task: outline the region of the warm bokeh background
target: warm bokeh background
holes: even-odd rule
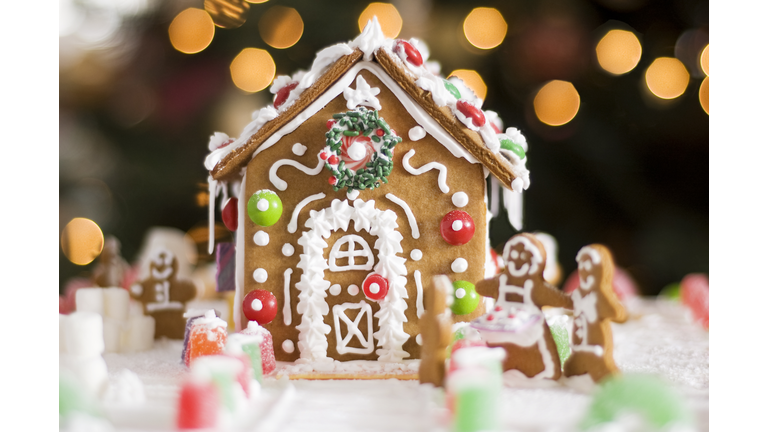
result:
[[[87,258],[60,256],[60,291],[69,278],[86,275],[92,270],[87,253],[94,241],[76,236],[91,229],[98,245],[99,231],[121,239],[124,257],[134,260],[148,227],[176,226],[202,247],[207,235],[207,175],[202,163],[212,131],[238,136],[253,112],[272,100],[267,88],[274,76],[309,67],[317,50],[359,35],[359,24],[375,9],[388,36],[424,39],[444,73],[464,76],[481,95],[487,86],[484,108],[497,111],[507,126],[519,127],[528,139],[532,186],[525,194],[525,231],[545,231],[556,237],[560,246],[559,258],[567,276],[575,267],[574,257],[580,246],[595,242],[605,243],[648,295],[692,272],[708,272],[709,234],[708,2],[704,0],[620,0],[490,1],[486,2],[410,0],[371,5],[364,1],[271,0],[260,3],[229,0],[60,0],[59,45],[60,110],[59,117],[59,232],[74,218],[87,218],[97,225],[77,219],[66,241],[82,243]],[[492,245],[498,249],[514,231],[503,216],[492,221]],[[212,258],[200,253],[201,262]]]

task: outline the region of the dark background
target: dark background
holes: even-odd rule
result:
[[[489,88],[483,108],[497,111],[507,126],[519,127],[527,138],[531,187],[524,194],[525,231],[546,230],[560,242],[559,259],[567,275],[575,269],[574,257],[581,246],[599,241],[612,249],[618,264],[630,272],[644,294],[655,294],[688,273],[709,271],[709,118],[699,104],[698,90],[704,76],[697,64],[697,54],[708,42],[708,2],[688,0],[660,1],[627,0],[487,1],[394,1],[405,21],[400,38],[424,38],[444,74],[458,68],[478,70]],[[244,25],[234,30],[217,29],[212,44],[199,54],[187,55],[172,49],[167,29],[175,14],[188,7],[203,8],[201,1],[146,2],[149,7],[129,13],[119,12],[120,28],[108,39],[85,43],[77,34],[60,35],[59,98],[59,229],[74,217],[88,217],[122,242],[124,257],[133,259],[149,226],[174,226],[198,239],[207,223],[206,171],[203,166],[209,135],[218,129],[236,137],[250,118],[250,113],[269,102],[267,89],[248,96],[233,85],[228,64],[245,46],[266,49],[274,57],[278,75],[309,67],[318,49],[358,36],[357,18],[369,2],[349,1],[272,1],[251,5]],[[563,126],[549,127],[537,120],[531,104],[536,90],[551,78],[571,81],[581,96],[581,106],[575,119]],[[609,28],[631,29],[639,36],[644,51],[637,68],[618,78],[602,71],[596,61],[593,47]],[[692,77],[686,93],[673,101],[662,101],[649,94],[644,83],[644,70],[660,55],[682,59]],[[298,44],[283,50],[271,48],[258,35],[258,17],[274,5],[292,6],[301,14],[306,28]],[[477,6],[496,7],[510,25],[505,40],[499,47],[484,52],[469,45],[461,34],[461,22]],[[68,279],[88,274],[94,265],[75,266],[59,251],[60,292]],[[498,249],[514,231],[503,216],[491,222],[491,244]],[[106,12],[76,3],[90,20]],[[422,12],[406,14],[406,5]]]

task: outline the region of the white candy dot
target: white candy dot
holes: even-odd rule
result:
[[[350,295],[355,296],[355,295],[359,294],[359,287],[356,285],[353,284],[348,287],[347,291]]]
[[[373,283],[369,286],[369,290],[372,294],[376,294],[380,291],[380,287],[379,284],[375,283]]]
[[[366,154],[366,149],[364,144],[360,142],[355,142],[347,148],[347,154],[353,161],[358,161],[364,158]]]
[[[416,337],[416,342],[418,345],[422,345],[423,343],[423,339],[421,334],[418,334]]]
[[[469,200],[468,195],[464,192],[458,192],[452,195],[452,203],[456,206],[460,208],[464,207],[468,204]]]
[[[468,262],[463,258],[458,258],[451,264],[451,268],[453,272],[457,273],[461,273],[465,272],[468,268]]]
[[[257,205],[257,209],[260,211],[267,211],[269,208],[269,202],[266,198],[262,198],[258,200]]]
[[[307,149],[307,147],[299,143],[293,144],[292,151],[295,155],[300,156],[304,155]]]
[[[466,294],[466,290],[463,288],[458,288],[455,292],[455,297],[459,299],[463,298]]]
[[[262,283],[266,281],[268,277],[268,274],[266,270],[262,268],[259,268],[254,271],[253,276],[254,280],[259,283]]]
[[[335,284],[331,286],[329,290],[330,293],[335,296],[340,294],[341,290],[341,286],[339,284]]]
[[[294,247],[291,244],[288,243],[284,244],[282,248],[282,252],[284,256],[289,257],[293,255],[295,251]]]
[[[456,220],[454,221],[453,221],[451,226],[452,230],[457,232],[461,230],[463,226],[463,222],[460,220]]]
[[[418,141],[426,136],[426,133],[424,129],[420,126],[415,126],[409,130],[408,137],[409,135],[410,140],[414,141]]]
[[[417,249],[415,249],[411,251],[410,256],[414,261],[418,261],[422,259],[423,255],[421,250]]]
[[[258,299],[254,299],[251,304],[251,308],[256,311],[258,311],[262,310],[263,306],[263,303]]]
[[[516,250],[512,250],[510,254],[511,259],[517,259],[519,256],[519,252]]]
[[[282,346],[283,351],[287,353],[293,353],[295,348],[294,345],[293,341],[289,339],[287,339],[283,341]]]
[[[354,201],[358,196],[359,194],[359,190],[355,189],[350,191],[347,194],[347,198]]]
[[[266,246],[269,242],[269,235],[265,232],[261,230],[254,234],[254,235],[253,239],[255,244],[259,246]]]

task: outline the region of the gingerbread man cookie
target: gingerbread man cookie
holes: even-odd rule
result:
[[[496,299],[494,309],[487,314],[473,321],[471,325],[478,330],[490,347],[502,347],[508,352],[503,365],[504,370],[516,369],[528,377],[558,379],[561,375],[561,366],[556,345],[541,309],[544,306],[571,308],[573,303],[569,297],[546,282],[543,275],[546,261],[546,250],[539,240],[533,234],[523,233],[511,238],[505,246],[503,255],[506,265],[504,272],[494,278],[480,281],[475,288],[479,294]]]
[[[176,257],[170,252],[166,250],[158,250],[150,261],[148,278],[132,286],[130,290],[132,297],[143,304],[145,314],[153,317],[156,323],[155,330],[155,338],[166,337],[173,339],[184,339],[186,320],[183,316],[185,309],[185,303],[193,299],[196,293],[196,288],[190,280],[177,280],[178,263]]]
[[[103,249],[99,258],[99,263],[95,268],[92,277],[94,283],[100,287],[121,287],[126,274],[129,270],[129,266],[120,253],[121,244],[114,236],[107,236],[105,240]]]
[[[422,338],[421,359],[419,367],[419,377],[420,383],[430,383],[438,387],[442,387],[444,382],[446,350],[451,341],[452,333],[451,329],[452,321],[450,309],[447,309],[447,298],[452,295],[453,287],[449,278],[444,275],[434,276],[432,286],[425,287],[425,310],[419,322],[420,333]]]
[[[623,322],[627,319],[626,311],[613,290],[613,282],[614,265],[611,253],[606,247],[598,244],[583,247],[578,253],[576,259],[578,263],[579,287],[572,294],[574,314],[574,330],[571,348],[573,352],[564,365],[564,375],[570,376],[589,374],[596,383],[611,374],[619,372],[612,357],[613,343],[610,321]]]

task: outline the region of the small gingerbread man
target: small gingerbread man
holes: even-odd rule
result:
[[[442,387],[444,382],[446,350],[451,341],[452,335],[451,327],[453,322],[451,316],[450,309],[447,309],[447,297],[452,295],[453,287],[449,278],[444,275],[434,276],[432,286],[425,287],[425,311],[419,321],[419,327],[422,338],[421,359],[419,367],[419,383],[430,383],[438,387]]]
[[[148,278],[132,286],[130,290],[132,297],[143,304],[145,314],[153,317],[156,323],[155,330],[155,338],[166,337],[173,339],[184,339],[186,320],[183,316],[186,303],[195,297],[196,293],[195,285],[189,280],[177,280],[178,263],[176,258],[171,252],[161,249],[155,253],[149,264],[150,274]]]
[[[574,307],[574,332],[571,345],[572,353],[564,365],[564,374],[569,377],[588,373],[596,383],[607,376],[619,372],[612,357],[613,343],[610,321],[623,322],[628,318],[626,312],[615,293],[612,286],[614,265],[611,253],[606,247],[598,244],[583,247],[578,253],[576,259],[578,263],[579,287],[571,295]]]
[[[121,246],[119,240],[112,236],[107,236],[105,240],[103,249],[99,259],[99,263],[95,268],[92,275],[93,282],[100,287],[121,287],[126,274],[129,270],[129,266],[120,253]]]
[[[573,303],[569,297],[546,282],[543,276],[546,262],[546,251],[542,243],[532,234],[522,233],[511,238],[505,246],[503,255],[506,265],[503,273],[493,278],[480,281],[475,288],[479,294],[496,299],[494,310],[473,322],[483,336],[483,329],[490,330],[484,337],[490,346],[499,346],[507,349],[507,356],[503,364],[504,370],[517,369],[528,377],[558,379],[561,375],[561,366],[555,342],[540,307],[545,306],[571,308]]]

